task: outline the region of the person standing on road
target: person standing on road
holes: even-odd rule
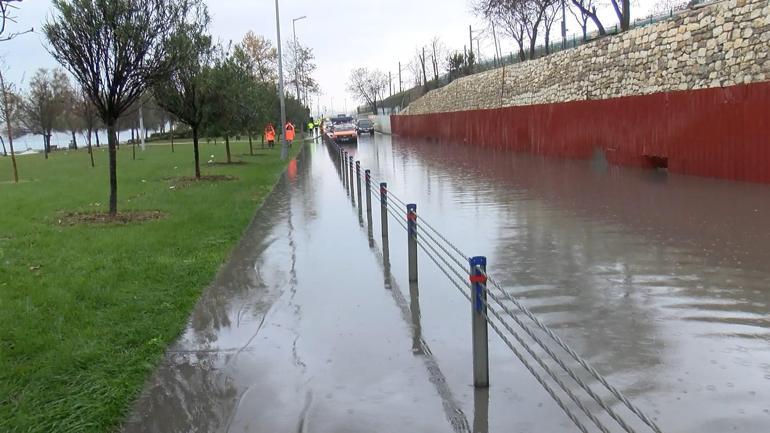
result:
[[[290,148],[295,137],[295,127],[291,121],[290,120],[286,122],[285,129],[285,138]]]
[[[275,139],[275,135],[276,133],[272,123],[268,123],[268,124],[265,129],[264,133],[265,135],[265,139],[267,140],[269,149],[274,147]]]

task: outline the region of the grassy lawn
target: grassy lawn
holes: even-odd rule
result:
[[[168,215],[161,220],[123,225],[68,225],[58,222],[65,212],[106,210],[108,201],[107,150],[95,149],[96,168],[91,168],[87,151],[55,152],[46,162],[41,155],[17,157],[22,183],[13,185],[10,158],[0,158],[0,432],[96,432],[113,430],[120,422],[168,344],[180,333],[202,289],[209,283],[284,168],[279,149],[261,151],[255,142],[256,156],[249,156],[247,142],[231,143],[233,159],[246,162],[238,165],[207,165],[207,160],[225,161],[225,146],[221,143],[201,146],[202,175],[233,175],[239,180],[201,183],[173,188],[170,177],[193,176],[191,144],[177,144],[175,153],[166,145],[152,145],[131,160],[131,146],[122,146],[118,154],[119,210],[158,210]]]

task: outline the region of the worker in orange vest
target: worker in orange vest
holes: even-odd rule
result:
[[[266,127],[264,132],[265,136],[266,141],[267,140],[269,149],[274,147],[275,140],[275,136],[276,132],[271,122]]]
[[[289,146],[290,148],[295,136],[295,128],[292,122],[290,120],[286,122],[285,129],[285,136]]]

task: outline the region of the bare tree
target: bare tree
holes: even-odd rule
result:
[[[22,111],[21,120],[27,131],[43,137],[44,155],[46,159],[51,150],[51,140],[52,133],[57,126],[60,117],[64,112],[68,102],[68,88],[69,84],[67,76],[60,70],[51,71],[46,69],[39,69],[34,75],[30,82],[30,89],[24,100]]]
[[[552,0],[478,0],[474,7],[476,13],[501,27],[505,33],[512,37],[519,47],[520,60],[525,60],[525,44],[529,41],[529,57],[534,59],[537,39],[544,16],[544,10],[543,5]]]
[[[252,73],[259,81],[266,82],[277,82],[277,52],[270,40],[261,35],[257,35],[250,30],[243,39],[240,45],[242,49],[251,61],[252,69]]]
[[[612,6],[618,18],[620,25],[622,31],[626,31],[630,29],[631,4],[631,0],[610,0]]]
[[[63,97],[63,108],[57,121],[57,130],[70,133],[71,139],[69,149],[77,149],[77,134],[85,129],[84,123],[79,111],[80,101],[80,96],[78,91],[73,87],[67,78]]]
[[[592,20],[596,26],[600,35],[606,35],[606,30],[598,16],[597,10],[598,2],[593,0],[571,0],[572,5],[578,10],[582,18],[583,26],[584,40],[587,39],[586,25],[585,24],[588,19]]]
[[[426,69],[426,60],[427,62],[425,51],[425,46],[424,46],[416,50],[416,57],[419,63],[422,74],[422,81],[423,85],[427,86],[427,82],[428,82],[427,78]]]
[[[92,145],[92,136],[99,126],[99,122],[98,113],[95,106],[91,100],[87,97],[82,89],[77,89],[75,93],[76,100],[74,109],[82,121],[82,125],[86,133],[86,142],[90,158],[91,166],[95,167]]]
[[[195,12],[198,17],[193,23],[180,28],[178,33],[172,39],[172,45],[179,53],[180,63],[176,69],[163,80],[152,87],[157,103],[180,121],[191,128],[193,136],[193,142],[195,177],[200,178],[199,136],[201,124],[203,122],[205,105],[210,94],[207,84],[207,70],[210,66],[212,51],[212,44],[211,37],[205,33],[209,22],[209,17],[204,4],[200,4]],[[173,144],[173,128],[172,130],[172,146]]]
[[[357,68],[351,71],[348,83],[347,90],[356,97],[362,100],[371,107],[373,112],[377,115],[378,109],[378,101],[381,101],[384,97],[385,92],[388,86],[387,76],[381,70],[370,70],[366,68]]]
[[[437,35],[431,41],[430,45],[431,53],[431,64],[433,68],[433,78],[437,83],[439,78],[439,73],[444,67],[444,63],[447,56],[445,46]]]
[[[406,68],[412,77],[414,86],[421,86],[423,85],[421,69],[421,63],[419,57],[416,55],[407,63]]]
[[[14,178],[15,183],[19,182],[18,170],[13,146],[14,124],[16,121],[17,114],[22,102],[20,97],[14,93],[12,86],[10,84],[6,84],[1,70],[0,72],[0,120],[4,120],[6,128],[12,162]],[[3,143],[4,151],[5,148]]]
[[[29,29],[19,32],[6,33],[7,22],[11,22],[16,23],[15,18],[12,14],[13,10],[17,9],[17,6],[13,3],[19,3],[23,0],[0,0],[0,42],[8,41],[22,34],[33,32],[33,29]]]
[[[284,57],[284,69],[288,83],[295,87],[297,94],[297,99],[307,105],[303,95],[309,95],[317,93],[320,90],[318,84],[312,76],[316,69],[315,58],[311,48],[302,46],[299,42],[295,44],[293,41],[288,43],[288,49]]]
[[[186,20],[191,7],[201,0],[145,0],[138,2],[126,1],[78,0],[54,0],[53,4],[59,15],[44,25],[44,31],[51,46],[50,53],[74,75],[88,97],[94,104],[108,131],[110,194],[109,214],[117,215],[117,144],[116,123],[128,107],[137,100],[145,89],[167,76],[173,71],[179,59],[175,58],[168,42]]]
[[[552,26],[556,20],[560,15],[561,9],[561,3],[557,0],[540,0],[540,5],[543,9],[543,23],[545,31],[544,39],[546,54],[550,54],[550,43]]]

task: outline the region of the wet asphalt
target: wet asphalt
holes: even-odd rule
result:
[[[770,432],[770,231],[770,186],[721,181],[608,166],[599,158],[593,161],[558,160],[378,135],[347,149],[400,199],[417,203],[419,214],[469,254],[489,257],[488,271],[658,423],[665,432]],[[490,390],[473,390],[470,346],[470,306],[421,251],[419,284],[407,282],[406,233],[392,218],[387,243],[383,242],[377,200],[370,220],[346,192],[329,147],[315,142],[293,161],[194,310],[187,327],[149,381],[123,428],[124,432],[572,432],[576,428],[498,338],[490,332]]]

